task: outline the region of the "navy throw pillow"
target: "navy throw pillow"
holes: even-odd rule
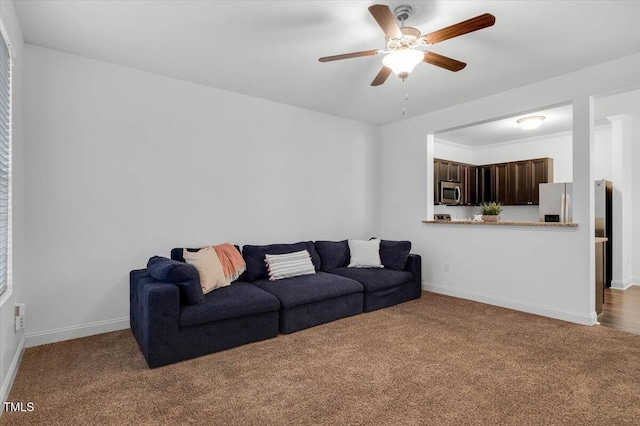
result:
[[[180,296],[184,303],[190,305],[201,304],[205,302],[204,295],[200,283],[200,279],[198,271],[192,265],[158,256],[150,257],[147,265],[147,269],[150,275],[155,279],[159,281],[176,284],[179,288]]]
[[[177,261],[181,262],[185,262],[185,260],[183,256],[183,248],[173,248],[170,253],[171,259]],[[197,252],[201,249],[199,248],[187,248],[185,249],[189,252]]]
[[[316,241],[315,244],[316,249],[321,259],[321,270],[325,272],[341,267],[346,267],[350,261],[350,252],[347,239],[342,241]]]
[[[316,271],[320,270],[321,261],[319,256],[312,241],[308,241],[290,244],[276,244],[260,246],[250,245],[243,245],[242,254],[246,264],[246,270],[243,278],[248,281],[255,281],[269,278],[265,257],[266,254],[283,254],[306,250],[310,253],[312,262]]]
[[[171,259],[181,262],[185,262],[183,255],[183,248],[173,248],[170,253]],[[201,249],[199,248],[187,248],[185,249],[189,252],[197,252]],[[233,246],[240,252],[240,248],[237,244]]]
[[[380,254],[381,262],[385,268],[400,270],[404,270],[411,248],[411,241],[397,241],[381,240],[379,252]]]

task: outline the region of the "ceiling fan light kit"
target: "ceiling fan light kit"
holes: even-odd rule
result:
[[[373,86],[383,85],[391,71],[404,81],[420,62],[426,62],[454,72],[459,71],[465,67],[465,63],[431,52],[420,50],[419,48],[475,31],[494,25],[496,17],[487,13],[422,36],[421,32],[414,27],[404,27],[404,22],[410,17],[412,9],[409,5],[403,5],[396,7],[392,13],[387,5],[371,5],[368,10],[386,35],[385,50],[371,50],[319,58],[320,63],[351,58],[384,54],[382,68],[371,84]],[[396,21],[401,22],[400,27]]]
[[[544,116],[530,116],[528,117],[524,117],[517,120],[517,122],[523,130],[531,130],[540,127],[545,118]]]
[[[424,53],[413,49],[401,49],[393,52],[385,56],[382,61],[383,65],[391,69],[397,76],[403,80],[407,78],[408,76],[419,63],[423,61],[424,57]]]

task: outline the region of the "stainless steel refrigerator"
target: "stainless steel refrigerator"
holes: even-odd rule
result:
[[[539,184],[539,222],[573,222],[572,209],[572,182],[564,182],[562,183]]]
[[[610,287],[612,279],[612,206],[612,182],[607,180],[597,180],[594,184],[595,226],[595,237],[604,237],[608,239],[604,244],[604,283],[606,287]]]
[[[604,248],[604,283],[606,287],[610,287],[612,278],[612,182],[605,180],[594,181],[595,227],[595,236],[608,238]],[[539,222],[573,222],[572,209],[572,182],[562,183],[539,184]]]

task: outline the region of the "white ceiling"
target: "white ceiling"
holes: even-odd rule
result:
[[[565,105],[559,107],[549,108],[515,115],[497,120],[475,124],[455,129],[445,130],[436,134],[437,139],[473,147],[539,137],[572,131],[572,124],[573,112],[572,105]],[[599,126],[610,124],[606,117],[621,114],[627,114],[640,120],[640,90],[633,90],[623,93],[597,98],[594,103],[594,125]],[[544,115],[545,119],[539,128],[531,130],[524,130],[516,123],[520,117]]]
[[[547,135],[568,131],[572,129],[572,105],[541,110],[529,113],[478,124],[462,127],[435,134],[438,139],[474,147]],[[516,123],[520,117],[544,115],[545,119],[539,129],[524,130]]]
[[[370,83],[382,66],[379,56],[352,59],[323,64],[318,62],[318,57],[357,51],[383,48],[384,35],[366,8],[374,1],[103,1],[16,0],[15,5],[26,42],[83,56],[313,110],[376,124],[384,124],[403,119],[402,108],[406,106],[407,118],[635,53],[640,52],[640,1],[401,1],[379,2],[393,7],[409,3],[416,12],[406,23],[427,33],[486,12],[494,14],[497,19],[495,26],[433,45],[431,51],[469,63],[464,70],[454,73],[426,64],[420,64],[405,83],[392,75],[382,87],[371,87]]]

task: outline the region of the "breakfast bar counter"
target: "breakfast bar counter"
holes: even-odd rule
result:
[[[426,224],[435,224],[458,225],[487,226],[521,226],[544,227],[551,227],[574,228],[578,226],[576,223],[542,222],[531,222],[509,221],[488,222],[464,220],[465,221],[447,220],[423,220],[422,222]]]

